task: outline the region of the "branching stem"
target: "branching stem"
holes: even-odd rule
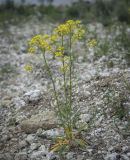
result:
[[[45,52],[44,50],[43,55],[43,56],[45,64],[47,70],[49,75],[52,82],[54,93],[55,98],[58,108],[59,109],[60,109],[59,102],[56,90],[55,82],[52,75],[50,68],[46,59]]]

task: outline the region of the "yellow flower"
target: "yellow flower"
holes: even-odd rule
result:
[[[62,57],[63,55],[63,53],[59,51],[60,52],[55,52],[55,56],[58,57]]]
[[[50,38],[50,40],[53,44],[54,43],[59,40],[57,39],[59,38],[57,34],[52,34]]]
[[[65,52],[64,51],[64,47],[62,46],[60,46],[56,49],[59,51]]]
[[[82,39],[85,33],[85,30],[81,27],[82,28],[78,28],[75,32],[72,37],[72,41],[74,41],[72,42]]]
[[[76,24],[78,25],[82,23],[81,22],[80,20],[76,20],[75,23]]]
[[[28,53],[33,54],[36,52],[36,48],[32,47],[31,46],[28,50]]]
[[[66,24],[72,25],[70,26],[75,25],[75,21],[73,20],[68,20],[67,19]]]
[[[97,43],[96,39],[93,39],[88,42],[88,47],[92,48],[96,46],[97,44]]]
[[[41,35],[38,35],[34,36],[29,42],[30,47],[31,46],[34,45],[38,45],[41,40],[42,40],[42,36]]]
[[[67,22],[66,20],[66,25],[70,27],[69,28],[73,29],[76,28],[76,22],[72,20],[68,20]]]
[[[50,53],[54,53],[55,55],[60,57],[62,55],[63,57],[64,53],[64,48],[65,47],[61,46],[57,48],[57,44],[56,46],[57,41],[59,44],[61,40],[61,36],[63,39],[64,35],[66,39],[67,38],[71,35],[72,39],[72,43],[73,42],[82,38],[85,33],[85,29],[84,31],[82,24],[81,26],[81,21],[77,20],[76,21],[72,20],[69,20],[55,28],[52,35],[50,37],[48,34],[42,35],[40,35],[40,34],[33,37],[29,42],[29,47],[30,45],[29,52],[30,53],[35,53],[37,48],[42,50],[47,51]]]
[[[56,28],[53,30],[60,36],[64,36],[68,34],[69,33],[69,29],[68,28],[65,24],[62,24],[60,25]]]
[[[44,34],[46,35],[43,35],[43,39],[46,39],[44,40],[49,39],[49,35],[48,34]]]
[[[33,69],[32,65],[28,64],[24,66],[25,71],[31,72]]]
[[[37,35],[32,38],[29,43],[30,47],[30,51],[33,52],[34,52],[34,49],[31,48],[38,47],[40,49],[50,51],[48,52],[52,52],[53,51],[52,47],[50,43],[50,39],[49,35],[45,34],[46,35],[41,36],[43,35]],[[53,38],[54,40],[54,37]]]

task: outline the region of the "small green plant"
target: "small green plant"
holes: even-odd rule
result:
[[[124,95],[118,91],[117,91],[113,88],[108,88],[105,93],[104,96],[104,101],[107,106],[109,109],[109,113],[112,117],[115,116],[121,120],[126,116],[126,111],[124,105],[123,107],[123,102],[125,102],[126,97],[124,96],[126,95]]]
[[[80,127],[76,133],[75,128],[77,128],[77,122],[79,121],[80,111],[73,106],[72,96],[73,92],[73,80],[74,67],[73,63],[74,61],[72,49],[73,49],[73,44],[80,40],[84,35],[85,33],[84,28],[80,21],[79,20],[73,21],[74,20],[69,20],[55,28],[51,34],[52,35],[37,35],[32,38],[29,42],[29,53],[35,53],[38,48],[41,51],[46,69],[52,83],[55,102],[56,102],[55,109],[56,115],[58,116],[61,127],[63,127],[64,131],[64,137],[59,137],[56,139],[56,143],[52,146],[51,150],[60,152],[66,149],[70,149],[72,147],[77,146],[84,147],[86,143],[85,142],[85,141],[79,138],[78,139],[79,131],[82,131]],[[59,92],[57,88],[55,83],[56,83],[54,75],[52,71],[51,66],[49,63],[48,56],[49,52],[53,59],[54,56],[56,60],[60,62],[59,69],[59,74],[63,76],[60,80],[62,85],[61,87],[62,91]],[[31,71],[32,69],[32,65],[28,65],[24,67],[27,71]],[[67,55],[65,54],[67,51]]]
[[[127,136],[129,136],[130,130],[130,110],[128,105],[129,99],[128,95],[129,95],[130,90],[129,82],[128,82],[126,77],[123,75],[121,79],[122,83],[122,87],[120,88],[119,88],[114,85],[110,86],[109,85],[105,91],[103,98],[105,108],[104,106],[103,109],[103,113],[105,117],[109,116],[113,121],[114,126],[117,132],[125,138]],[[118,127],[119,123],[122,123],[122,128]],[[125,120],[125,124],[124,122]]]

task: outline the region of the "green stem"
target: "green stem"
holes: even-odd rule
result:
[[[43,56],[45,64],[46,67],[49,75],[51,79],[53,87],[55,99],[58,107],[58,109],[60,109],[59,104],[59,102],[57,94],[54,80],[49,66],[48,67],[48,63],[45,56],[45,50],[43,53]]]
[[[67,99],[66,86],[66,75],[65,70],[63,70],[63,74],[64,84],[64,92],[66,103],[67,106]],[[63,56],[63,61],[62,59],[63,69],[65,65],[64,55]],[[62,44],[61,44],[63,48],[64,43],[63,45],[63,35],[62,37]]]
[[[70,100],[69,98],[70,106],[71,108],[72,106],[72,41],[71,32],[70,34],[69,44],[70,54],[70,76],[69,74],[70,78],[69,76],[70,80],[70,89],[69,87],[70,94],[70,98],[69,96]]]

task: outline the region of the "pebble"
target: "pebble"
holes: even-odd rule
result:
[[[26,139],[26,140],[29,144],[33,143],[34,139],[35,139],[35,135],[33,134],[29,134]]]
[[[27,146],[27,142],[24,140],[22,141],[20,141],[19,144],[19,148],[22,149],[26,147]]]
[[[30,149],[31,151],[36,150],[40,147],[40,144],[38,143],[33,143],[30,145]]]
[[[39,100],[41,95],[41,91],[39,90],[32,90],[28,92],[23,95],[23,96],[26,102],[27,100],[27,102],[30,101],[38,101]]]
[[[76,153],[72,152],[69,152],[69,154],[68,152],[66,156],[67,160],[73,160],[74,158],[74,154]]]
[[[14,160],[27,160],[28,158],[28,157],[26,152],[18,152],[20,153],[16,153],[15,156]]]
[[[111,153],[113,154],[108,154],[105,158],[105,160],[117,160],[118,154],[116,153]]]
[[[130,160],[130,158],[126,155],[123,154],[123,155],[120,156],[124,159],[122,160]]]
[[[47,155],[46,157],[46,152],[44,151],[34,151],[31,155],[31,157],[30,155],[31,160],[48,160]]]
[[[130,159],[130,152],[128,152],[127,155]]]
[[[56,129],[46,130],[48,131],[43,131],[42,136],[42,137],[51,138],[55,138],[60,136],[64,136],[64,132],[63,129],[59,129],[55,128]]]

